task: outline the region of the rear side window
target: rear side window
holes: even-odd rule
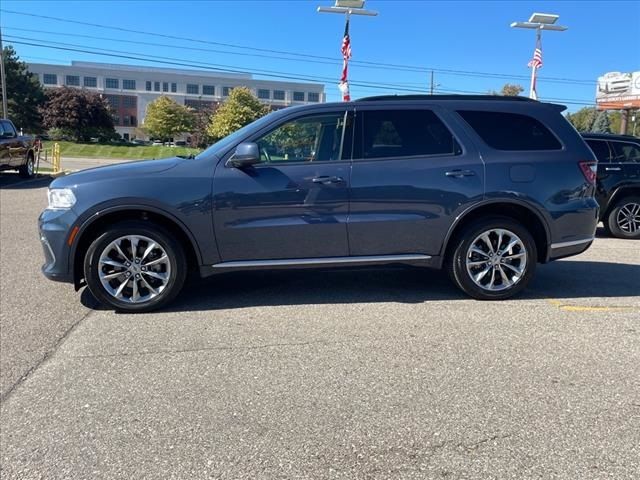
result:
[[[593,152],[599,162],[606,163],[610,162],[610,152],[609,147],[606,141],[598,140],[586,140],[586,142]]]
[[[496,150],[519,151],[560,150],[562,146],[549,129],[536,119],[526,115],[502,112],[486,111],[457,111],[462,117],[476,132],[484,141],[488,145]]]
[[[629,162],[634,163],[640,163],[640,146],[634,143],[617,141],[611,141],[610,144],[612,148],[613,152],[613,157],[612,161],[618,163],[625,163]]]
[[[452,134],[440,119],[430,110],[368,110],[357,113],[357,138],[355,146],[354,158],[370,159],[396,157],[409,157],[431,155],[452,155],[461,153],[461,149]]]

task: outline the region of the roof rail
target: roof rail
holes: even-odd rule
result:
[[[395,100],[400,101],[406,100],[410,101],[415,100],[478,100],[511,101],[538,102],[527,97],[515,96],[489,95],[477,95],[455,94],[440,95],[416,94],[411,94],[407,95],[384,95],[365,97],[354,100],[357,102],[364,101],[391,101]]]

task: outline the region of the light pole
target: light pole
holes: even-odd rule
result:
[[[542,65],[541,30],[562,31],[568,30],[566,26],[556,25],[559,16],[554,14],[533,13],[527,22],[514,22],[509,25],[513,28],[519,28],[532,29],[536,30],[536,46],[532,60],[529,63],[529,67],[532,69],[530,86],[529,97],[533,99],[537,99],[536,82],[536,72]]]
[[[317,10],[320,13],[333,13],[344,14],[346,19],[345,26],[345,31],[341,47],[341,51],[343,58],[343,66],[339,86],[342,96],[343,101],[350,101],[350,97],[348,79],[348,61],[351,57],[351,45],[349,33],[349,20],[351,15],[377,16],[379,12],[364,9],[364,0],[335,0],[335,5],[330,7],[318,7]]]
[[[6,80],[4,58],[4,54],[2,42],[2,34],[0,29],[0,83],[2,91],[2,118],[8,118],[9,115],[8,110],[7,101]]]

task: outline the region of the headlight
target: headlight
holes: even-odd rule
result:
[[[67,188],[57,189],[48,189],[48,209],[68,209],[74,206],[76,202],[76,198],[72,190]]]

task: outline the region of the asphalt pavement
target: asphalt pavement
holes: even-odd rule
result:
[[[169,309],[145,315],[118,314],[98,307],[86,291],[76,293],[71,286],[46,281],[39,273],[41,255],[35,222],[45,203],[46,180],[22,182],[1,176],[0,359],[2,390],[0,452],[2,479],[35,478],[136,478],[483,479],[489,478],[632,479],[640,478],[640,243],[600,237],[584,255],[540,266],[528,291],[516,300],[483,303],[466,298],[442,274],[415,268],[235,273],[191,283]]]

